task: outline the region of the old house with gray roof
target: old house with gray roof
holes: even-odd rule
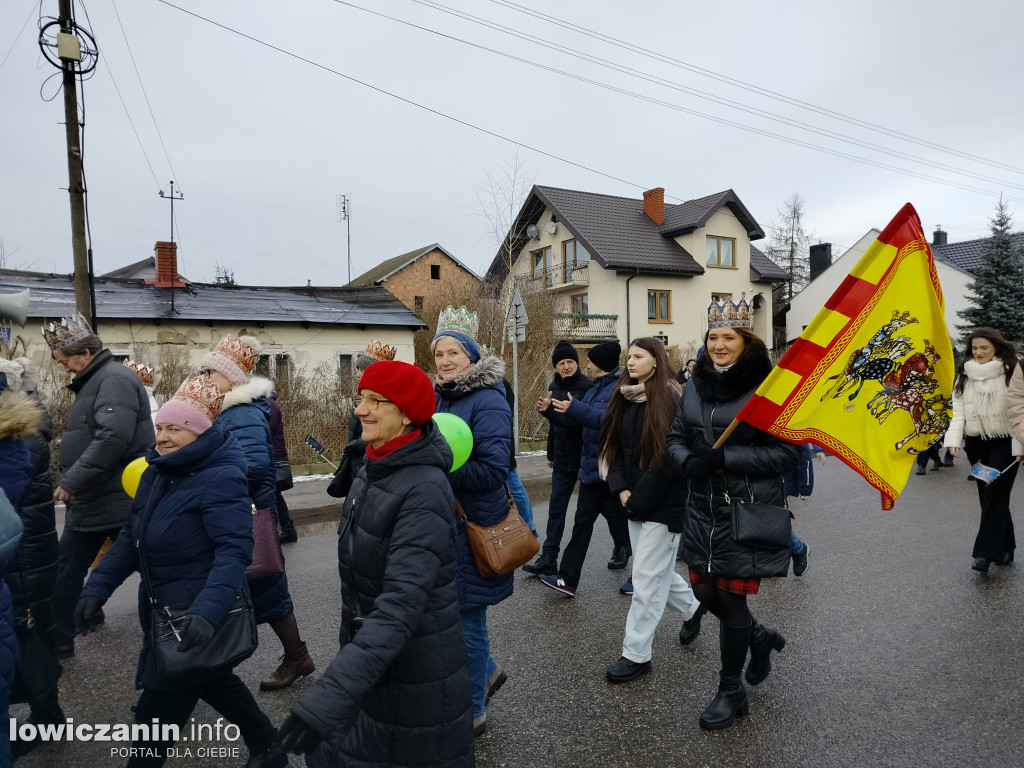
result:
[[[712,300],[746,298],[752,307],[755,331],[764,339],[772,338],[772,283],[788,279],[788,274],[752,245],[766,234],[732,189],[673,205],[665,203],[664,188],[651,189],[638,199],[534,185],[485,277],[506,288],[514,284],[523,294],[543,292],[556,304],[557,334],[583,344],[616,338],[622,341],[642,336],[659,336],[666,344],[696,350],[707,327],[707,309]]]
[[[309,370],[322,365],[346,378],[353,373],[353,361],[371,338],[397,348],[397,359],[414,362],[413,336],[425,324],[386,289],[377,286],[339,287],[277,287],[212,284],[184,281],[177,273],[173,243],[157,243],[154,277],[98,277],[94,279],[97,331],[106,346],[117,357],[130,357],[159,370],[171,357],[187,365],[194,364],[225,335],[251,335],[263,342],[264,350],[255,372],[280,380],[302,368]],[[39,327],[75,312],[74,276],[0,269],[0,283],[5,294],[29,289],[28,321],[24,329],[8,328],[6,343],[48,367],[49,353]],[[129,265],[133,275],[146,264]]]

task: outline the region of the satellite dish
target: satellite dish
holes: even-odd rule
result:
[[[549,221],[545,228],[547,233],[550,235],[554,235],[557,231],[557,222],[553,221]]]
[[[539,231],[536,225],[531,224],[527,228],[526,232],[528,236],[532,239],[537,239],[539,235]]]

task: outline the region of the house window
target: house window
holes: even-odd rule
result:
[[[732,293],[728,293],[712,292],[712,301],[716,303],[721,303],[732,300]]]
[[[589,319],[588,294],[577,294],[570,297],[571,304],[572,324],[575,326],[584,326],[588,325]]]
[[[706,265],[717,267],[735,268],[734,249],[735,251],[735,239],[708,236],[706,240],[707,258]]]
[[[430,267],[431,279],[434,280],[440,280],[440,265],[431,265]]]
[[[284,353],[280,353],[275,356],[275,363],[274,380],[280,384],[284,382],[291,382],[294,370],[292,354]]]
[[[414,296],[414,312],[422,312],[423,310],[424,296]]]
[[[339,375],[342,380],[344,380],[352,376],[354,361],[354,354],[341,353],[338,357],[339,363]]]
[[[562,242],[563,260],[563,276],[564,282],[569,283],[573,281],[573,269],[586,266],[589,262],[589,254],[585,247],[576,240],[572,239],[568,240]]]
[[[648,314],[650,322],[671,322],[670,305],[670,297],[671,291],[655,290],[648,290]]]
[[[266,354],[261,354],[258,359],[253,371],[254,375],[270,378],[272,376],[271,367],[270,356]]]
[[[551,247],[532,252],[532,278],[537,279],[545,278],[548,287],[552,287],[553,257],[553,252]]]

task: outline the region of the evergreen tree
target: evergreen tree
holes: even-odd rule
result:
[[[810,266],[809,248],[812,235],[804,227],[804,202],[795,191],[785,202],[783,208],[778,211],[779,221],[769,224],[770,241],[765,254],[789,274],[789,279],[776,286],[777,291],[772,291],[778,300],[788,304],[810,281]]]
[[[964,323],[957,328],[965,335],[975,328],[985,326],[995,328],[1006,338],[1018,344],[1024,343],[1024,255],[1015,245],[1011,230],[1011,219],[1006,201],[1000,199],[996,209],[996,215],[991,221],[991,236],[983,246],[980,265],[968,287],[969,307],[957,313]]]

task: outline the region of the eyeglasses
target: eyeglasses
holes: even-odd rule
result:
[[[356,396],[354,399],[354,404],[357,408],[365,404],[367,410],[378,410],[380,403],[386,403],[393,404],[393,401],[388,400],[371,396]]]
[[[211,376],[212,371],[209,369],[202,369],[199,371],[199,375],[205,377],[203,378],[209,379]]]

